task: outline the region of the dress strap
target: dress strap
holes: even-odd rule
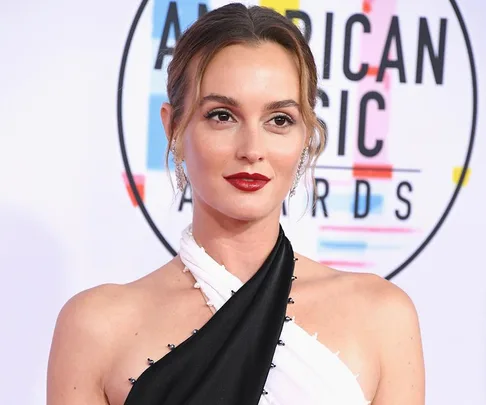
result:
[[[194,243],[187,239],[181,241],[181,259],[201,283],[205,283],[206,293],[212,294],[211,299],[215,299],[218,310],[203,327],[146,370],[135,382],[124,405],[257,405],[261,399],[265,384],[284,323],[294,267],[293,252],[291,245],[281,227],[276,244],[260,269],[244,284],[231,294],[231,283],[237,283],[229,272],[225,271]]]

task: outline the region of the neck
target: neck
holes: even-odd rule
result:
[[[277,210],[266,217],[257,221],[242,221],[223,216],[210,208],[194,201],[194,207],[192,227],[192,234],[198,245],[204,247],[205,251],[215,260],[244,283],[250,279],[261,267],[275,245],[279,232],[279,226],[280,210]]]

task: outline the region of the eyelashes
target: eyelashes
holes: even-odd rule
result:
[[[207,119],[211,119],[215,117],[221,118],[223,116],[228,118],[228,119],[222,119],[224,120],[219,119],[214,121],[221,122],[229,122],[230,117],[232,119],[234,119],[234,118],[230,112],[224,109],[215,109],[206,113],[204,116]]]
[[[204,117],[209,120],[212,120],[219,124],[223,124],[227,122],[236,122],[236,121],[232,113],[228,110],[219,108],[219,109],[210,110],[210,111],[204,114]],[[291,116],[281,113],[279,113],[274,116],[267,122],[274,121],[273,126],[279,128],[285,128],[294,124],[295,124],[295,120]],[[216,116],[218,119],[214,119]]]
[[[271,120],[275,121],[276,124],[277,122],[277,120],[282,123],[282,120],[284,121],[283,123],[288,123],[286,124],[291,125],[295,124],[295,120],[293,120],[290,116],[282,114],[281,115],[277,115],[272,118]],[[278,125],[278,124],[275,126],[282,127],[284,126],[282,125]]]

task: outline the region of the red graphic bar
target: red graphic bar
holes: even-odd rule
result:
[[[378,66],[369,66],[367,71],[367,75],[370,76],[377,76],[378,74],[378,70],[379,70]]]
[[[133,177],[136,187],[138,193],[143,201],[144,201],[145,193],[145,176],[143,175],[133,175]],[[134,194],[127,177],[126,173],[123,173],[123,177],[126,188],[132,203],[134,207],[138,206],[137,200],[135,198]]]
[[[370,13],[372,9],[371,0],[364,0],[362,4],[362,9],[363,13],[368,14]]]
[[[392,165],[372,165],[355,164],[353,167],[353,177],[366,178],[372,178],[389,179],[392,177],[392,173],[393,169]]]

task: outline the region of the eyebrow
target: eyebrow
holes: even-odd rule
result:
[[[236,108],[240,108],[240,104],[233,98],[213,93],[203,97],[200,102],[200,106],[209,101],[213,101],[228,105]],[[266,111],[280,109],[288,107],[296,107],[300,109],[300,105],[296,101],[292,99],[287,99],[285,100],[275,101],[266,104],[264,108]]]

